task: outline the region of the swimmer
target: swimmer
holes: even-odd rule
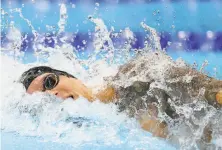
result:
[[[69,73],[51,68],[46,66],[40,66],[32,68],[22,74],[20,81],[24,86],[27,93],[31,94],[35,92],[46,92],[63,99],[72,98],[76,101],[79,97],[83,97],[91,102],[98,100],[104,103],[114,103],[118,106],[120,111],[124,111],[131,117],[136,117],[141,125],[142,128],[150,132],[155,136],[166,138],[168,133],[167,123],[158,119],[158,115],[159,111],[165,112],[170,117],[174,119],[179,117],[175,110],[169,103],[170,100],[178,104],[190,103],[193,99],[204,100],[216,108],[221,108],[222,104],[222,81],[210,77],[188,66],[180,67],[173,65],[167,65],[161,75],[163,76],[157,76],[158,72],[153,72],[152,66],[145,67],[146,65],[153,61],[144,56],[138,56],[120,67],[118,72],[114,77],[106,78],[106,85],[99,90],[95,91],[91,88],[87,87],[84,83]],[[205,131],[205,141],[210,142],[212,138],[210,132]],[[137,75],[141,76],[143,74],[143,80],[137,80]],[[154,55],[160,55],[160,53],[154,53]],[[122,81],[126,85],[121,84]]]

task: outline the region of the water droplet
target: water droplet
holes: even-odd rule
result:
[[[182,31],[179,31],[178,33],[178,37],[182,39],[184,39],[186,36],[186,32]]]
[[[74,4],[71,5],[72,8],[76,8],[76,5]]]
[[[212,39],[214,37],[214,33],[212,31],[208,31],[206,32],[207,38]]]
[[[111,32],[113,32],[115,30],[113,26],[111,28]]]
[[[95,3],[95,4],[98,8],[100,4],[99,3]]]
[[[167,43],[168,47],[169,46],[173,43],[169,41]]]
[[[93,17],[90,15],[88,17],[89,20],[92,20]]]
[[[85,45],[87,42],[88,41],[84,40],[81,42]]]

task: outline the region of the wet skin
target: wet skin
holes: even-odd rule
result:
[[[44,91],[44,92],[55,95],[56,96],[65,100],[66,99],[71,97],[72,98],[75,100],[79,98],[79,97],[83,97],[89,100],[90,101],[92,101],[96,99],[99,99],[104,102],[107,102],[115,99],[115,93],[113,88],[107,88],[96,93],[93,93],[91,89],[87,87],[79,80],[78,79],[65,76],[61,76],[63,75],[59,76],[59,81],[58,83],[53,89]],[[27,88],[27,93],[31,94],[35,92],[42,92],[43,90],[43,82],[46,76],[50,74],[51,73],[46,73],[39,76],[32,81],[28,89]]]
[[[59,80],[58,84],[54,88],[50,90],[46,90],[47,93],[55,95],[60,98],[65,99],[69,98],[70,97],[74,99],[75,100],[82,96],[88,99],[89,100],[93,100],[92,91],[84,85],[81,81],[77,79],[64,76],[59,76]],[[27,90],[27,93],[31,94],[38,91],[40,92],[43,91],[43,82],[46,76],[50,74],[51,73],[46,73],[44,74],[43,74],[34,79]]]

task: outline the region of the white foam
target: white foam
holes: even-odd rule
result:
[[[1,118],[2,124],[1,129],[5,131],[15,131],[23,135],[34,136],[41,136],[45,140],[68,143],[78,147],[86,143],[105,145],[116,145],[127,144],[132,148],[139,147],[144,148],[157,149],[161,146],[157,144],[157,138],[151,137],[147,132],[143,132],[135,119],[126,117],[126,114],[117,112],[117,106],[114,104],[103,104],[98,101],[91,103],[85,99],[81,98],[75,101],[71,99],[64,101],[55,97],[41,93],[36,93],[32,95],[26,94],[24,89],[21,84],[17,82],[21,74],[30,67],[41,65],[46,65],[66,71],[76,76],[89,86],[97,86],[104,83],[103,78],[117,73],[117,68],[119,64],[111,63],[106,62],[114,58],[114,47],[110,37],[111,31],[108,30],[102,19],[90,17],[90,19],[95,25],[95,31],[93,43],[96,51],[88,60],[82,60],[77,57],[75,50],[70,44],[66,43],[67,36],[65,35],[60,39],[63,44],[59,45],[55,41],[55,48],[44,47],[42,43],[43,38],[32,26],[30,21],[23,17],[20,9],[14,11],[19,13],[21,18],[25,20],[31,28],[34,35],[34,49],[39,59],[37,62],[30,64],[23,64],[15,57],[1,56],[4,65],[1,65],[1,85],[2,89],[1,100]],[[135,61],[135,70],[139,75],[132,77],[127,75],[122,78],[119,84],[126,86],[137,80],[143,81],[147,81],[147,73],[153,80],[164,80],[164,74],[167,68],[171,66],[184,66],[185,64],[180,58],[175,62],[161,50],[161,48],[156,30],[141,22],[142,27],[150,33],[149,43],[144,50],[146,54],[142,55],[138,61]],[[172,126],[171,128],[182,148],[186,146],[189,148],[196,144],[196,139],[199,138],[203,129],[192,129],[195,135],[191,138],[187,134],[188,126]],[[175,106],[177,111],[196,122],[194,123],[206,125],[211,120],[213,121],[218,120],[214,116],[215,112],[209,108],[209,114],[204,116],[202,121],[192,117],[194,108],[188,105],[180,106]],[[67,18],[67,10],[65,5],[61,3],[60,10],[59,33],[64,32]],[[8,38],[12,41],[16,41],[21,45],[20,31],[15,28],[9,32]],[[97,60],[96,55],[104,49],[108,51],[106,59]],[[126,38],[133,39],[133,33],[126,27],[125,34]],[[222,137],[217,137],[215,132],[216,143],[220,143]],[[128,56],[128,50],[124,49],[119,51]],[[183,80],[189,82],[191,77],[186,75]],[[195,109],[203,108],[205,104],[198,104]],[[146,69],[138,67],[146,61]],[[86,70],[82,65],[86,66],[90,69]],[[16,37],[10,36],[14,34],[19,35]],[[18,54],[20,54],[20,47],[18,47]],[[219,126],[222,123],[214,124]],[[44,58],[44,62],[40,60]],[[221,123],[221,118],[218,119]],[[130,46],[125,47],[130,48]]]

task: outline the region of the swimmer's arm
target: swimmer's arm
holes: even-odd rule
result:
[[[222,106],[222,80],[218,80],[214,78],[208,76],[192,68],[186,67],[182,68],[178,67],[174,67],[176,68],[171,68],[169,77],[172,79],[182,79],[180,82],[183,84],[187,84],[181,82],[182,81],[186,78],[183,78],[187,75],[191,77],[192,77],[192,79],[190,83],[191,84],[191,88],[193,92],[198,94],[201,91],[198,91],[202,88],[206,89],[205,90],[204,96],[207,101],[211,104],[217,103],[216,105],[220,104],[219,108],[220,107]]]
[[[99,99],[101,102],[106,103],[114,102],[114,101],[116,98],[116,93],[114,88],[110,86],[108,87],[104,88],[106,89],[99,90],[95,95],[94,93],[94,98],[97,99]]]
[[[158,137],[165,138],[167,137],[167,127],[166,123],[162,122],[157,119],[156,120],[155,110],[151,108],[150,108],[148,113],[149,115],[141,117],[141,119],[139,119],[139,122],[142,128],[147,131],[152,133],[153,135]],[[105,103],[109,103],[114,101],[116,99],[116,95],[115,90],[113,87],[107,87],[106,89],[99,91],[96,95],[97,99]]]

